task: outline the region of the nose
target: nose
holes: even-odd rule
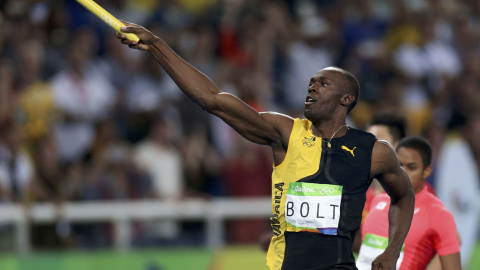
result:
[[[315,84],[313,84],[309,86],[308,89],[308,93],[316,92],[317,90],[314,88]]]

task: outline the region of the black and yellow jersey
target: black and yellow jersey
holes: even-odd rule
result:
[[[267,265],[272,269],[278,270],[323,269],[356,269],[352,249],[354,236],[360,225],[366,192],[372,180],[370,174],[372,150],[376,139],[372,134],[360,130],[349,128],[344,136],[331,139],[330,148],[327,144],[330,138],[324,139],[314,136],[311,130],[312,123],[305,119],[295,119],[284,161],[274,168],[272,176],[272,214],[271,223],[274,235],[271,241],[267,256]]]

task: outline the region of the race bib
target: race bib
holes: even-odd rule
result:
[[[360,270],[371,270],[373,260],[378,256],[383,253],[386,248],[388,244],[388,238],[372,234],[367,233],[362,243],[358,257],[356,263],[357,268]],[[403,244],[399,258],[396,265],[396,269],[399,269],[403,259],[404,252],[404,246]]]
[[[318,184],[298,182],[290,183],[286,198],[285,209],[285,215],[287,226],[287,231],[299,232],[304,231],[333,235],[337,235],[338,227],[340,216],[340,208],[342,196],[342,186],[336,185]]]

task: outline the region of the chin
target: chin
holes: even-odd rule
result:
[[[307,109],[305,109],[303,115],[306,116],[304,117],[308,119],[309,117],[309,113]]]
[[[305,118],[311,121],[316,118],[315,117],[314,113],[310,110],[306,109],[305,108],[304,113]]]

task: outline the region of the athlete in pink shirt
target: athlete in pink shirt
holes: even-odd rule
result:
[[[407,173],[409,177],[416,195],[415,200],[414,216],[400,256],[397,262],[397,269],[408,270],[426,269],[435,254],[439,255],[442,268],[452,270],[461,269],[459,240],[454,219],[452,215],[438,198],[424,188],[425,179],[429,176],[432,170],[431,161],[431,146],[424,138],[416,137],[406,137],[397,144],[397,153],[402,166]],[[362,244],[357,261],[357,267],[361,270],[366,269],[370,270],[372,261],[381,253],[388,243],[388,211],[391,199],[385,194],[379,194],[373,199],[369,213],[362,226]]]

